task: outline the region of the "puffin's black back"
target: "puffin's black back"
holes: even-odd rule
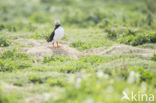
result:
[[[59,25],[55,25],[55,27],[48,40],[46,41],[51,42],[53,39],[55,34],[55,30],[62,25],[60,25],[59,23]]]

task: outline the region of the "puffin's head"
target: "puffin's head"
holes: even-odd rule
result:
[[[59,20],[55,20],[55,25],[60,25],[60,21]]]

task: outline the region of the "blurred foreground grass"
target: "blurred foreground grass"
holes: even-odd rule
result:
[[[72,47],[82,51],[103,47],[107,48],[120,43],[136,46],[142,48],[149,48],[153,50],[156,48],[156,18],[155,9],[156,5],[155,0],[87,0],[21,0],[1,0],[0,3],[0,78],[0,103],[56,103],[123,103],[127,102],[131,103],[133,101],[121,101],[121,97],[123,96],[122,92],[126,91],[129,95],[133,90],[137,95],[138,91],[143,91],[148,94],[156,95],[155,69],[156,67],[155,55],[152,57],[147,57],[131,54],[116,54],[107,56],[91,55],[84,56],[77,59],[70,58],[66,56],[46,56],[42,59],[35,58],[25,54],[22,50],[29,47],[18,43],[13,45],[13,41],[19,39],[34,39],[38,40],[42,39],[45,40],[51,33],[54,27],[53,23],[56,18],[60,19],[63,27],[65,28],[65,36],[62,41]]]

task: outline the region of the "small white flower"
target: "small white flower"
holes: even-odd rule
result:
[[[93,98],[88,98],[82,103],[95,103],[95,102]]]
[[[108,79],[109,77],[109,75],[108,74],[104,74],[104,78]]]
[[[140,74],[136,73],[133,71],[131,71],[128,78],[127,82],[129,83],[133,83],[140,80]]]
[[[138,73],[136,73],[136,80],[137,82],[140,81],[140,74]]]
[[[76,81],[76,88],[79,88],[81,85],[81,78],[78,78]]]
[[[146,83],[144,81],[141,85],[142,90],[145,91],[147,90]]]
[[[104,73],[102,71],[98,71],[97,74],[97,75],[99,78],[104,76]]]
[[[112,79],[109,81],[112,85],[114,82],[114,80]]]
[[[78,76],[76,80],[76,88],[79,88],[81,86],[82,76],[81,74],[78,74]]]
[[[97,73],[97,77],[101,78],[102,77],[108,79],[109,77],[109,75],[105,73],[102,72],[104,71],[98,71]]]
[[[115,89],[111,86],[110,85],[107,89],[107,92],[112,93],[114,90]]]
[[[44,100],[47,101],[50,97],[50,93],[45,93],[44,96]]]

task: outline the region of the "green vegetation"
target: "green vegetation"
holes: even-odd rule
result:
[[[120,30],[112,30],[111,28],[107,28],[106,30],[107,34],[107,37],[111,39],[119,40],[120,44],[121,43],[127,44],[135,46],[144,44],[145,43],[156,43],[156,32],[152,32],[148,33],[145,32],[141,34],[139,31],[131,30],[132,29]]]
[[[0,103],[133,103],[138,103],[138,101],[121,100],[123,90],[130,95],[132,90],[136,95],[139,91],[148,94],[152,94],[156,96],[156,56],[155,52],[156,46],[156,0],[0,0],[0,80]],[[72,58],[69,56],[72,51],[68,50],[60,49],[59,53],[66,52],[69,54],[59,56],[55,55],[47,56],[41,56],[44,58],[39,58],[29,54],[28,49],[39,51],[40,47],[44,47],[47,39],[51,33],[54,27],[54,19],[60,19],[61,23],[65,30],[65,36],[61,42],[62,45],[66,44],[80,52],[82,55],[77,58]],[[125,48],[120,47],[121,44],[132,45]],[[56,55],[58,52],[56,48]],[[134,48],[130,46],[136,46]],[[39,53],[35,55],[41,55]]]
[[[17,50],[15,49],[11,50],[8,50],[3,52],[0,56],[0,69],[1,73],[3,70],[3,72],[8,71],[12,71],[16,69],[23,69],[28,67],[31,66],[31,60],[27,60],[29,59],[29,56],[23,53],[17,52]]]
[[[6,38],[3,34],[1,37],[0,35],[0,47],[5,47],[10,45],[11,43],[7,38],[7,36]]]
[[[156,54],[154,54],[152,58],[151,56],[151,60],[152,60],[156,61]]]

